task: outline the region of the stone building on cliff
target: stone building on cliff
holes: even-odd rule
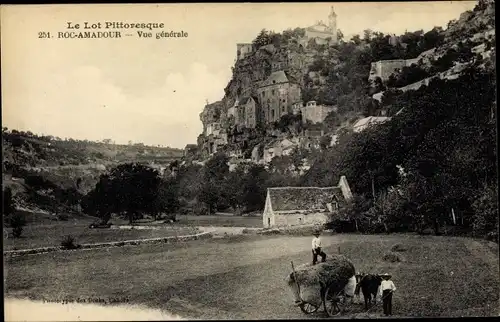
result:
[[[272,123],[279,120],[284,115],[292,111],[292,106],[301,100],[301,92],[299,84],[289,75],[283,71],[278,71],[272,73],[268,78],[259,84],[257,91],[261,110],[260,112],[262,121],[266,124]]]
[[[337,109],[333,106],[328,106],[320,104],[318,105],[316,101],[308,101],[304,107],[301,107],[302,119],[303,123],[309,121],[314,124],[323,122],[329,113]]]
[[[306,47],[310,40],[313,39],[315,40],[316,44],[328,44],[328,43],[333,45],[338,43],[337,17],[337,16],[332,5],[330,13],[328,17],[328,25],[321,21],[316,22],[316,24],[310,26],[305,29],[305,36],[298,42],[304,47]]]
[[[339,215],[339,211],[343,204],[353,197],[349,185],[345,176],[341,176],[338,185],[334,187],[278,187],[268,188],[263,215],[263,228],[295,226],[314,224],[324,224],[328,222],[332,216]]]

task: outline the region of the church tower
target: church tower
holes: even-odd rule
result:
[[[337,30],[337,15],[334,10],[333,5],[331,8],[331,11],[328,17],[329,19],[329,26],[332,33],[332,43],[335,44],[336,44],[338,40],[337,37],[338,37]]]

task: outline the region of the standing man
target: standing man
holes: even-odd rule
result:
[[[392,315],[392,297],[393,293],[396,289],[395,285],[391,279],[392,275],[386,273],[381,275],[383,279],[380,285],[379,290],[379,294],[382,298],[383,300],[383,304],[384,316],[388,316]]]
[[[317,256],[320,255],[322,259],[322,262],[325,262],[326,258],[326,254],[321,250],[322,245],[320,237],[320,232],[319,230],[315,230],[313,234],[315,236],[312,241],[313,264],[314,266],[317,262]]]

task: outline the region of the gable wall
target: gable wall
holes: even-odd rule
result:
[[[277,227],[281,227],[294,226],[316,224],[323,224],[328,222],[329,218],[328,213],[322,213],[316,212],[318,213],[294,214],[285,214],[275,213],[275,217],[274,226]]]
[[[266,228],[272,227],[274,225],[275,219],[273,215],[272,206],[271,208],[270,196],[268,192],[266,199],[265,206],[262,218],[263,218],[263,227]],[[270,220],[270,226],[268,223],[268,217]]]

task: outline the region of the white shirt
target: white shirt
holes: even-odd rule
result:
[[[312,244],[312,249],[315,249],[321,247],[321,241],[319,237],[315,237],[314,239],[313,237]]]
[[[383,280],[380,285],[379,289],[379,293],[382,294],[383,291],[386,290],[390,290],[395,291],[396,289],[395,285],[394,284],[391,280]]]

